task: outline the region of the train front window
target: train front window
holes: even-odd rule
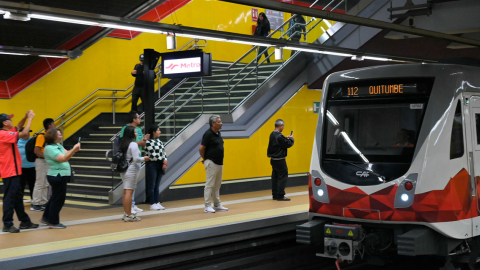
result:
[[[413,155],[419,128],[424,109],[424,103],[401,103],[397,104],[332,105],[327,108],[327,121],[325,151],[325,158],[334,159],[342,159],[364,163],[379,162],[411,162]]]
[[[398,178],[407,172],[413,159],[421,124],[433,83],[433,79],[424,78],[381,80],[341,83],[329,85],[324,119],[322,147],[322,169],[332,177],[345,183],[356,185],[371,185],[378,184]]]

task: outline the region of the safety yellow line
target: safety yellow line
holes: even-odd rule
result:
[[[295,206],[255,212],[230,216],[188,222],[155,227],[121,232],[80,238],[54,242],[6,249],[0,250],[0,260],[15,257],[27,256],[35,254],[52,252],[89,246],[93,246],[105,244],[113,242],[124,241],[165,234],[211,227],[216,226],[253,220],[302,212],[307,212],[308,204],[303,204]],[[120,220],[118,222],[124,222]]]
[[[66,200],[65,203],[65,204],[76,205],[88,206],[97,207],[101,207],[110,206],[110,204],[93,203],[89,202],[74,201],[70,200]]]

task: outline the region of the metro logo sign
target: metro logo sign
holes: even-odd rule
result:
[[[164,69],[165,74],[178,74],[196,72],[201,72],[201,57],[193,57],[191,58],[186,58],[167,60],[164,61],[165,68]]]
[[[174,68],[178,66],[179,65],[176,65],[172,63],[173,64],[171,64],[167,67],[164,68],[168,69],[173,70]]]

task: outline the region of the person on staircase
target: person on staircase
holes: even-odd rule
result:
[[[145,101],[144,96],[145,98],[144,89],[144,53],[139,56],[140,63],[135,65],[134,69],[131,73],[132,76],[135,77],[134,87],[132,93],[132,102],[131,111],[139,111],[138,108],[138,100],[141,99],[143,103]],[[157,75],[155,75],[156,79]]]
[[[31,211],[44,211],[48,198],[49,182],[48,184],[47,177],[48,165],[44,158],[45,140],[45,135],[50,129],[55,128],[55,121],[51,118],[46,118],[43,122],[45,133],[38,134],[36,139],[34,152],[37,157],[35,160],[36,180],[33,195]]]
[[[129,112],[128,120],[129,118],[129,123],[123,127],[120,134],[120,138],[122,138],[124,134],[125,129],[130,126],[134,127],[137,135],[134,141],[138,146],[139,150],[139,156],[141,156],[142,151],[146,144],[146,141],[150,138],[150,134],[143,135],[142,129],[140,127],[141,123],[141,119],[139,115],[136,111]],[[132,196],[132,212],[135,213],[139,212],[143,212],[143,209],[140,208],[136,206],[135,201],[135,191],[133,191]]]
[[[267,17],[264,12],[261,12],[258,17],[257,23],[257,27],[255,29],[254,36],[267,37],[271,31],[270,27],[270,23]],[[257,66],[263,52],[264,55],[267,60],[267,63],[270,63],[270,59],[267,57],[269,56],[268,51],[268,47],[264,47],[260,46],[258,50],[257,62]]]
[[[224,142],[220,132],[223,124],[219,115],[212,115],[209,119],[210,128],[204,133],[199,151],[206,171],[206,182],[204,191],[205,207],[204,212],[209,213],[214,213],[217,211],[228,211],[228,208],[222,206],[220,199],[220,189],[222,182],[224,151]],[[213,196],[213,208],[211,200]]]
[[[26,186],[28,185],[31,200],[33,200],[33,192],[35,184],[36,178],[35,162],[29,162],[26,157],[26,151],[25,147],[27,142],[31,139],[30,136],[31,129],[28,134],[27,138],[23,139],[24,138],[19,138],[17,145],[21,156],[22,162],[21,188],[22,192],[24,192]],[[21,132],[25,129],[21,127],[20,132]]]
[[[45,160],[49,166],[47,177],[49,183],[52,188],[52,195],[46,206],[40,222],[49,226],[50,229],[64,229],[67,227],[60,222],[60,212],[65,203],[67,188],[67,183],[71,177],[71,166],[68,162],[74,154],[80,150],[81,145],[78,143],[68,152],[62,145],[63,138],[61,130],[52,127],[45,135],[45,141],[46,145],[44,151]]]
[[[126,160],[129,164],[128,169],[123,173],[121,173],[121,177],[123,182],[124,192],[122,201],[124,209],[124,215],[122,219],[126,222],[134,222],[142,220],[132,211],[132,199],[133,193],[136,188],[138,175],[140,171],[140,165],[142,162],[146,162],[150,160],[149,156],[141,157],[140,155],[141,153],[139,149],[138,144],[134,142],[138,136],[136,131],[136,127],[132,126],[127,126],[123,131],[123,135],[119,147],[119,149],[123,154],[126,158]]]
[[[161,132],[158,125],[153,125],[149,130],[150,139],[146,141],[146,154],[150,159],[150,161],[146,162],[146,178],[147,200],[150,205],[150,210],[164,210],[165,208],[160,204],[159,199],[159,192],[160,184],[162,177],[166,170],[168,165],[167,155],[166,154],[164,145],[160,139]]]
[[[21,229],[31,229],[38,228],[39,225],[32,223],[24,208],[23,193],[20,186],[21,182],[20,178],[22,174],[22,170],[21,157],[16,143],[19,138],[27,139],[31,124],[35,115],[33,111],[29,110],[24,117],[15,128],[12,123],[13,115],[4,114],[0,114],[0,177],[2,178],[4,186],[3,209],[3,220],[4,225],[2,231],[12,233],[19,233]],[[20,229],[15,227],[13,221],[13,216],[15,212],[20,222]],[[22,132],[18,132],[24,125],[26,126]]]
[[[306,36],[305,31],[306,33],[306,28],[305,26],[306,22],[303,16],[298,14],[297,15],[292,13],[292,16],[296,16],[289,22],[289,27],[287,31],[287,35],[289,36],[291,41],[296,41],[296,42],[300,41],[300,40],[303,34],[303,39],[306,43]],[[297,51],[293,50],[291,52],[291,57]]]

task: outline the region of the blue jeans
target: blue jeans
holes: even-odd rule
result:
[[[150,162],[146,162],[146,182],[147,196],[147,200],[151,205],[154,204],[159,203],[159,189],[161,180],[163,175],[162,173],[163,161],[148,161]]]

